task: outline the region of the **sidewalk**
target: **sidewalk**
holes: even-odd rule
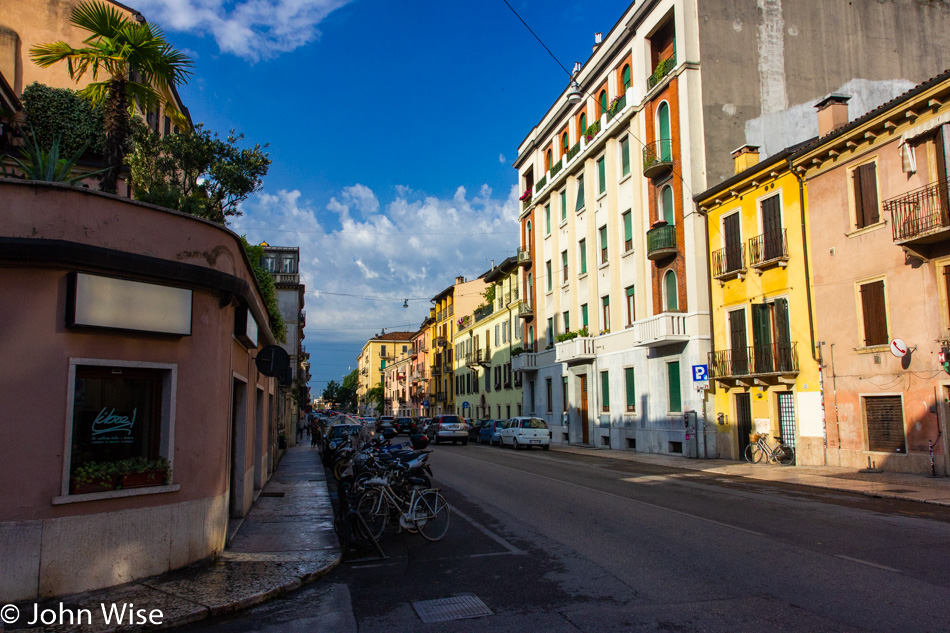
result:
[[[270,481],[266,484],[229,545],[215,561],[195,564],[186,568],[133,583],[40,603],[40,608],[58,608],[61,601],[67,610],[88,609],[92,615],[93,625],[60,625],[18,629],[7,627],[5,631],[87,633],[137,629],[128,625],[105,624],[100,605],[133,605],[136,612],[143,608],[146,614],[156,609],[162,612],[161,628],[174,627],[249,607],[296,588],[327,573],[341,561],[341,550],[333,525],[333,513],[322,464],[316,448],[298,446],[288,450]],[[21,622],[32,620],[33,603],[20,604]]]
[[[856,493],[874,497],[899,499],[950,506],[950,477],[940,477],[934,478],[918,475],[888,472],[876,473],[862,473],[855,469],[831,467],[795,466],[785,467],[777,465],[752,464],[718,459],[707,460],[606,449],[598,449],[559,444],[551,444],[551,450],[618,460],[631,461],[759,480],[822,488]]]

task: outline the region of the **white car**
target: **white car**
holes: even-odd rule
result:
[[[529,448],[533,446],[539,446],[544,450],[549,450],[552,434],[545,421],[535,417],[516,417],[510,419],[500,431],[501,446],[509,445],[516,449],[521,448]]]

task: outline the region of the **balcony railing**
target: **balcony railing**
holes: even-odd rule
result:
[[[727,246],[712,253],[712,277],[718,279],[723,279],[735,276],[746,271],[745,254],[744,244],[740,243],[736,243]]]
[[[676,226],[663,223],[654,227],[647,231],[647,255],[648,259],[653,260],[661,259],[667,256],[676,254],[677,250]]]
[[[532,197],[530,194],[528,195],[522,199],[522,209],[524,210],[528,209],[529,205],[530,207],[532,202]]]
[[[557,160],[550,168],[550,176],[552,179],[559,173],[563,166],[562,160]]]
[[[494,302],[475,310],[473,314],[475,323],[477,323],[482,320],[493,314],[494,310]]]
[[[797,342],[784,342],[770,345],[755,345],[743,348],[713,351],[709,353],[709,366],[710,376],[714,378],[730,378],[797,374],[799,370],[797,358]]]
[[[535,191],[540,191],[547,183],[547,176],[545,176],[538,180],[538,181],[535,186]]]
[[[522,301],[519,307],[518,312],[518,317],[528,319],[533,317],[534,315],[533,309],[531,305],[525,301]]]
[[[950,180],[936,182],[894,198],[885,201],[882,206],[885,211],[889,211],[891,215],[893,241],[898,244],[918,240],[935,241],[933,236],[950,228],[950,194]],[[941,235],[936,239],[942,239]]]
[[[650,76],[647,82],[648,86],[648,90],[650,90],[660,83],[673,69],[676,65],[676,56],[675,51],[671,56],[659,62]]]
[[[531,265],[531,260],[530,253],[526,250],[522,248],[518,248],[517,255],[517,263],[522,266],[527,267]]]
[[[592,141],[595,136],[601,131],[601,123],[599,119],[589,126],[585,132],[585,136],[588,142]]]
[[[754,237],[749,240],[751,266],[756,267],[761,267],[778,262],[787,262],[788,256],[786,234],[786,229],[783,229],[771,231],[768,233]]]
[[[437,402],[446,402],[447,400],[447,396],[446,392],[438,392],[435,398]]]
[[[652,178],[663,176],[672,169],[673,162],[672,139],[661,139],[645,145],[642,151],[643,163],[643,173],[645,177]]]
[[[511,362],[512,372],[532,371],[537,371],[537,353],[523,352],[522,354],[512,357]]]
[[[607,116],[608,120],[612,119],[621,110],[626,107],[626,92],[624,94],[614,100],[609,106],[607,112]]]
[[[556,362],[561,362],[569,364],[576,363],[592,362],[595,357],[594,337],[578,337],[573,339],[557,343],[555,344],[556,354]]]
[[[581,146],[580,140],[567,152],[567,160],[570,161],[580,152]]]
[[[689,315],[682,313],[665,313],[637,321],[633,324],[635,345],[639,347],[656,347],[672,343],[687,341],[692,337],[700,335],[698,315]],[[690,319],[692,319],[693,331],[690,331]]]

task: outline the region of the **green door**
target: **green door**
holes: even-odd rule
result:
[[[769,373],[773,372],[772,355],[772,338],[770,312],[770,307],[766,304],[752,304],[753,346],[755,373]]]
[[[682,405],[679,362],[675,361],[668,364],[669,409],[670,412],[678,412],[682,411]]]
[[[670,124],[670,113],[668,104],[664,101],[658,109],[657,118],[657,126],[659,147],[658,158],[664,162],[672,162],[672,154]]]

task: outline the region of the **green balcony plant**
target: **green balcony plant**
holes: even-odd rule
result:
[[[579,333],[576,331],[568,331],[564,333],[556,336],[557,342],[562,342],[572,340],[578,337]]]

